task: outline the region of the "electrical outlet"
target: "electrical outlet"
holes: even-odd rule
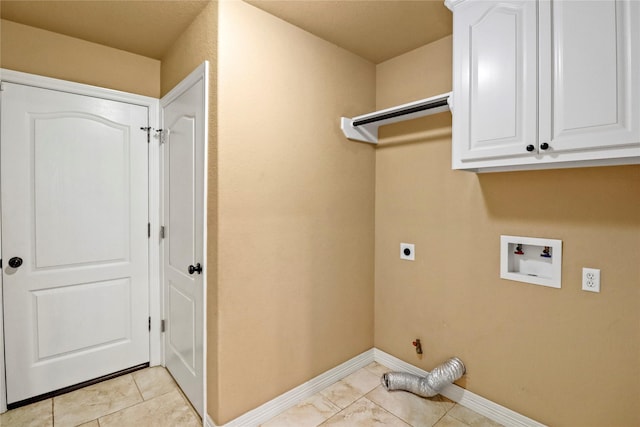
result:
[[[582,290],[599,293],[600,291],[600,270],[591,268],[583,268],[582,273]]]
[[[406,260],[414,261],[415,259],[415,244],[401,243],[400,246],[400,258]]]

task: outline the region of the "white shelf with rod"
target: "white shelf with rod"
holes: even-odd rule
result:
[[[375,144],[378,142],[378,130],[379,126],[413,119],[446,111],[452,111],[451,98],[451,92],[443,94],[401,105],[351,118],[341,117],[341,128],[347,139]]]

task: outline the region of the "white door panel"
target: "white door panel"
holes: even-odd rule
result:
[[[179,363],[185,367],[192,375],[196,375],[197,366],[196,356],[197,338],[194,333],[185,334],[181,331],[195,331],[196,311],[196,301],[193,295],[186,294],[182,291],[181,286],[170,280],[168,286],[168,316],[171,321],[171,327],[168,331],[167,344],[170,350],[169,354],[171,357],[171,365]]]
[[[102,346],[111,346],[131,339],[130,327],[131,323],[131,281],[127,278],[33,291],[32,295],[35,303],[38,360],[42,361],[56,357],[93,350]],[[111,320],[107,323],[92,314],[105,310],[112,313]],[[83,301],[83,305],[78,305],[78,301]]]
[[[163,172],[163,215],[165,227],[165,238],[163,242],[163,284],[165,303],[166,329],[164,346],[166,366],[200,415],[204,415],[204,322],[205,272],[189,271],[189,267],[205,266],[205,184],[207,112],[207,69],[206,64],[191,75],[161,101],[162,122],[165,134],[163,148],[164,163]]]
[[[624,0],[606,1],[555,1],[544,5],[551,8],[550,13],[552,36],[547,45],[541,45],[541,54],[549,57],[543,61],[552,64],[551,69],[541,72],[541,87],[551,87],[552,96],[544,99],[541,109],[541,142],[549,142],[553,151],[582,150],[592,148],[637,144],[640,139],[640,98],[632,94],[638,94],[640,65],[635,54],[640,33],[632,17],[637,16],[637,2]]]
[[[34,218],[36,230],[35,259],[36,269],[74,265],[87,263],[125,261],[129,258],[128,237],[130,233],[128,217],[129,183],[129,129],[124,125],[105,121],[97,116],[70,114],[32,115],[32,126],[35,134],[33,151],[35,168],[34,187]],[[92,135],[91,144],[83,139],[83,135]],[[78,221],[76,217],[91,218],[91,221]]]
[[[194,262],[196,254],[195,241],[195,148],[196,141],[195,126],[195,117],[179,116],[166,127],[171,130],[169,138],[171,144],[165,147],[168,158],[168,199],[170,211],[166,222],[169,232],[169,238],[166,243],[168,251],[168,263],[176,272],[187,274],[186,267]],[[165,111],[166,118],[170,116],[174,109],[171,104]]]
[[[14,84],[4,83],[2,106],[1,182],[2,186],[3,281],[8,404],[99,377],[149,361],[148,302],[148,172],[146,133],[139,128],[148,124],[148,108],[119,102]],[[21,257],[24,263],[16,269],[7,265],[11,257]]]
[[[458,49],[455,59],[457,70],[454,94],[466,94],[467,99],[454,100],[455,114],[467,118],[456,122],[469,124],[455,127],[456,139],[462,141],[460,155],[463,160],[510,156],[528,156],[527,145],[536,144],[537,78],[537,47],[536,43],[537,19],[536,2],[468,2],[460,6],[466,12],[455,15],[456,27],[461,33],[460,39],[468,46],[464,49]]]

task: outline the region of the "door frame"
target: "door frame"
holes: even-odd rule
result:
[[[162,334],[160,326],[162,311],[162,300],[160,274],[160,187],[160,167],[159,142],[152,131],[148,153],[148,215],[151,235],[148,242],[149,264],[148,268],[149,288],[149,314],[151,318],[149,345],[150,366],[160,365],[164,363],[162,352]],[[4,82],[19,84],[121,102],[142,106],[148,108],[148,125],[153,129],[157,129],[159,125],[159,100],[155,98],[73,82],[4,69],[0,69],[0,98],[2,94],[2,86]],[[0,414],[7,411],[6,392],[4,346],[3,307],[0,303]],[[2,295],[2,277],[0,273],[0,298]],[[0,233],[0,259],[2,244]]]

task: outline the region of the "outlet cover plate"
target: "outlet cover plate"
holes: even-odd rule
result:
[[[586,268],[582,268],[582,290],[586,291],[600,293],[600,269]]]
[[[415,246],[414,244],[404,243],[400,243],[400,259],[414,261],[415,259]]]

